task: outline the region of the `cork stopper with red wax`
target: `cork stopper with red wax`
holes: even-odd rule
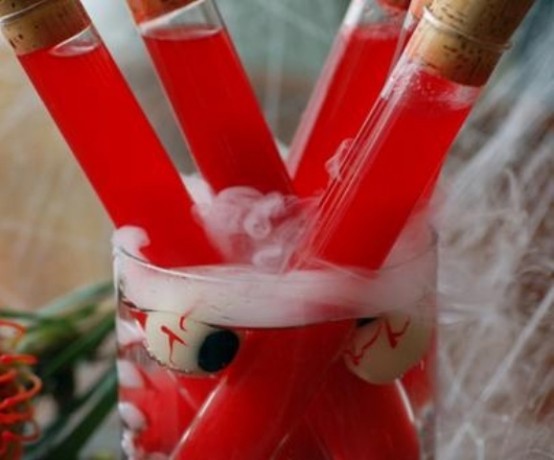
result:
[[[90,20],[79,0],[0,0],[0,26],[4,35],[17,54],[21,55],[30,53],[34,51],[55,46],[65,41],[90,26]]]
[[[507,46],[512,35],[522,21],[532,5],[534,0],[431,0],[408,48],[409,55],[414,59],[419,61],[428,68],[450,80],[467,86],[482,86],[487,81]]]
[[[140,23],[146,20],[153,19],[162,15],[196,2],[200,0],[127,0],[129,6],[136,22]]]

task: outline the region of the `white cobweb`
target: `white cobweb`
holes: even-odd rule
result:
[[[445,307],[441,324],[440,362],[442,391],[438,457],[446,459],[549,459],[554,457],[554,295],[554,131],[554,27],[549,27],[527,46],[503,72],[481,101],[458,143],[448,170],[442,229],[443,252],[440,288],[445,296]],[[550,9],[550,26],[554,17]]]

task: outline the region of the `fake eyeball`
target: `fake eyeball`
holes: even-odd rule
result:
[[[433,323],[431,319],[399,313],[394,313],[376,319],[360,321],[358,326],[344,355],[347,366],[357,376],[370,383],[377,384],[384,384],[393,382],[421,360],[432,343],[433,329]]]
[[[232,330],[216,328],[170,312],[149,312],[145,325],[146,347],[151,356],[161,364],[173,370],[190,374],[202,375],[215,373],[221,371],[229,365],[237,354],[240,344],[239,335]]]

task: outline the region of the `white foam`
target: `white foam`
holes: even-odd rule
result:
[[[117,229],[114,233],[112,239],[112,244],[113,248],[123,248],[130,254],[143,258],[145,257],[141,252],[141,248],[148,245],[150,241],[148,235],[144,229],[134,226],[124,226]]]
[[[81,32],[53,48],[50,53],[58,57],[71,57],[86,54],[94,50],[99,47],[101,43],[99,37],[94,28],[91,26],[85,29]]]
[[[289,327],[342,319],[375,316],[388,311],[410,311],[434,286],[436,264],[434,251],[430,250],[428,233],[425,229],[426,238],[413,239],[413,228],[399,242],[390,257],[392,261],[404,260],[408,262],[381,271],[378,275],[348,270],[343,267],[323,266],[317,269],[295,270],[285,273],[277,273],[262,270],[252,265],[231,264],[203,267],[188,267],[186,271],[172,272],[155,269],[123,255],[116,257],[116,268],[125,289],[124,296],[142,309],[167,311],[191,316],[195,320],[211,324],[250,327]],[[413,246],[414,240],[422,245],[419,252]],[[269,259],[273,254],[268,248],[264,248]],[[410,261],[405,251],[413,257]]]
[[[325,167],[331,181],[332,180],[337,180],[342,179],[342,171],[344,163],[347,157],[348,152],[353,142],[353,139],[348,139],[343,141],[339,146],[335,154],[325,163]]]
[[[144,335],[142,331],[134,324],[130,322],[125,320],[118,316],[116,320],[116,332],[118,344],[123,347],[135,344],[141,343],[144,339]]]
[[[147,422],[146,418],[142,412],[134,405],[130,403],[126,402],[118,402],[118,411],[122,420],[128,428],[134,431],[138,431],[144,428]]]
[[[442,241],[440,291],[446,302],[440,317],[439,371],[442,389],[437,438],[437,457],[446,460],[473,458],[554,459],[554,412],[547,396],[554,387],[554,370],[552,364],[554,293],[552,282],[554,270],[554,208],[552,111],[554,104],[553,63],[554,27],[544,28],[539,34],[535,27],[538,20],[552,26],[552,16],[536,14],[532,25],[534,45],[523,51],[516,49],[519,65],[512,60],[480,102],[458,143],[455,160],[449,166],[449,192],[446,196],[440,231]]]
[[[121,447],[123,452],[125,453],[128,458],[138,459],[141,458],[136,453],[133,434],[130,430],[124,429],[122,435]]]
[[[287,259],[297,246],[306,222],[313,208],[311,200],[302,200],[274,192],[265,195],[250,187],[231,187],[223,190],[216,194],[211,193],[205,183],[197,177],[185,178],[187,186],[196,203],[195,210],[214,243],[220,250],[228,262],[254,265],[265,270],[279,271],[286,263]]]
[[[117,366],[118,380],[121,387],[132,388],[144,388],[144,380],[140,373],[138,369],[131,361],[122,359],[117,359]]]

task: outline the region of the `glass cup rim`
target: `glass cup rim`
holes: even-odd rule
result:
[[[169,276],[174,279],[181,279],[201,282],[224,283],[250,282],[248,269],[255,270],[255,266],[246,264],[236,264],[232,263],[197,265],[186,267],[179,267],[169,268],[160,266],[134,253],[120,245],[113,245],[112,258],[115,262],[119,256],[143,268],[161,275]],[[376,270],[367,270],[337,266],[320,261],[314,269],[334,268],[357,277],[372,278],[381,273],[389,273],[407,266],[435,252],[438,247],[438,233],[431,224],[428,228],[429,240],[420,248],[411,252],[406,258],[390,263],[385,262],[383,266]],[[230,278],[206,273],[210,267],[232,267],[239,270],[244,268],[244,276],[234,276]],[[264,271],[269,274],[279,276],[276,272]],[[274,283],[276,280],[268,278],[267,283]],[[260,272],[265,272],[260,268]]]
[[[407,237],[409,251],[396,253],[403,257],[401,262],[392,258],[389,265],[379,270],[365,271],[330,265],[287,271],[281,273],[261,270],[252,265],[200,265],[178,269],[159,267],[130,252],[120,245],[114,247],[114,278],[119,295],[143,311],[161,311],[188,316],[198,321],[223,327],[295,327],[322,322],[379,315],[387,311],[407,311],[427,298],[428,294],[436,291],[437,261],[437,234],[430,226],[415,239]],[[262,301],[265,308],[259,309]],[[403,288],[397,288],[399,282]]]

